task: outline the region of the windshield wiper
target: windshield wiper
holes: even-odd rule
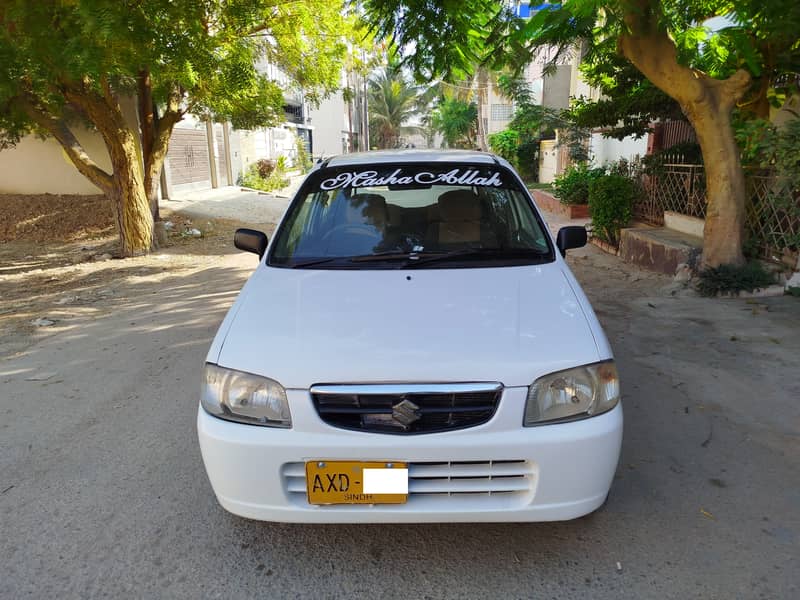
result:
[[[317,258],[291,263],[287,265],[291,268],[301,268],[327,263],[338,261],[347,260],[348,257],[329,257],[325,258]]]
[[[403,252],[395,250],[387,251],[364,255],[350,257],[350,262],[364,262],[386,260],[416,260],[424,256],[429,256],[437,254],[428,252],[418,251]]]
[[[528,248],[465,248],[447,252],[439,251],[420,251],[402,252],[394,250],[362,255],[315,258],[287,265],[293,268],[301,268],[330,263],[339,262],[343,264],[350,263],[389,261],[405,261],[401,268],[413,268],[419,265],[434,262],[465,258],[485,258],[508,259],[541,258],[549,256],[549,252]]]
[[[424,255],[417,260],[407,263],[406,268],[414,268],[422,264],[467,258],[521,259],[528,258],[542,258],[550,256],[550,252],[529,248],[465,248],[444,253]]]
[[[346,263],[348,262],[353,263],[388,260],[412,260],[421,254],[418,252],[404,252],[396,250],[390,250],[370,254],[351,256],[323,257],[310,259],[287,265],[293,268],[300,268],[339,261]]]

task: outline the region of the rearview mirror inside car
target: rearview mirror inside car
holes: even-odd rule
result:
[[[240,228],[235,231],[234,242],[235,247],[244,251],[255,253],[262,258],[267,247],[268,241],[266,234],[260,231],[244,228]]]

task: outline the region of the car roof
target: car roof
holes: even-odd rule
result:
[[[334,156],[324,163],[327,167],[353,166],[371,164],[416,163],[448,162],[459,163],[498,164],[499,158],[487,152],[464,150],[399,149],[397,150],[385,150],[353,153]]]

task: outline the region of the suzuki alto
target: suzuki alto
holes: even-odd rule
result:
[[[563,258],[567,250],[585,245],[588,236],[584,227],[564,227],[553,237],[519,176],[506,161],[487,153],[464,151],[384,151],[338,156],[317,164],[296,193],[270,242],[264,232],[238,229],[234,245],[259,256],[260,262],[220,326],[206,360],[197,426],[203,460],[216,497],[224,509],[243,517],[270,521],[332,523],[499,521],[545,521],[573,519],[598,509],[607,497],[620,454],[623,423],[619,381],[611,348],[587,299]]]

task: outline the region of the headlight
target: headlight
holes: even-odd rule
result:
[[[207,363],[205,367],[205,374],[201,397],[201,403],[204,409],[211,414],[221,418],[244,423],[274,427],[291,428],[291,419],[285,390],[281,385],[271,379],[239,371],[228,369]]]
[[[619,378],[613,361],[607,361],[557,372],[539,378],[529,387],[523,426],[532,426],[556,421],[573,420],[600,414],[609,411],[618,403],[620,396]]]

